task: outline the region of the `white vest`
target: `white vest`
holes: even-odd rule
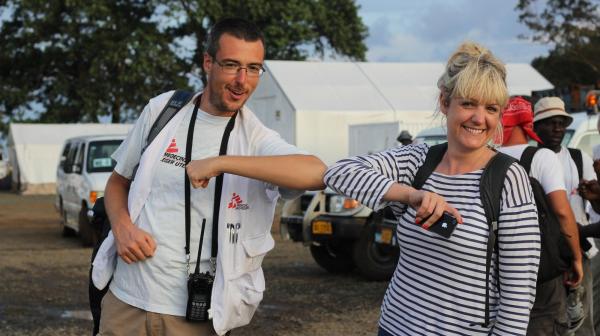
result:
[[[279,192],[264,182],[235,175],[224,174],[218,229],[218,244],[217,267],[211,300],[211,312],[214,329],[220,336],[232,329],[248,324],[262,299],[265,288],[265,282],[261,265],[265,254],[274,247],[274,241],[270,233],[273,216]],[[131,185],[128,197],[128,210],[133,223],[146,231],[144,224],[136,222],[150,192],[151,182],[155,177],[155,168],[161,154],[165,152],[186,113],[177,113],[146,149],[140,160],[138,172]],[[255,146],[266,138],[279,135],[263,125],[250,110],[244,107],[237,117],[228,143],[227,154],[249,156],[258,155],[260,149]],[[114,238],[111,231],[101,246],[93,263],[92,281],[99,290],[105,288],[112,276],[116,266],[117,254]],[[251,200],[247,206],[228,208],[228,203],[233,193],[240,195],[242,200]],[[239,225],[237,242],[231,243],[227,224]]]

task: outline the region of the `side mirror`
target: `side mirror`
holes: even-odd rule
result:
[[[77,164],[74,164],[72,167],[72,172],[75,173],[80,174],[81,172],[81,166]]]

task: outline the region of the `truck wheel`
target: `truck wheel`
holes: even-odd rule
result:
[[[63,209],[62,202],[61,204],[61,216],[62,232],[62,236],[65,237],[72,237],[76,236],[76,231],[73,229],[67,226],[67,215],[66,210]]]
[[[82,242],[83,246],[94,246],[98,239],[95,234],[87,215],[88,210],[87,206],[83,205],[79,213],[79,220],[78,224],[79,226],[79,232]]]
[[[336,243],[329,242],[318,245],[311,245],[310,248],[311,254],[319,266],[331,273],[346,273],[352,271],[355,266],[352,258],[351,243],[346,242]]]
[[[368,222],[365,226],[360,237],[355,243],[353,249],[353,256],[358,270],[366,279],[374,281],[386,281],[390,279],[393,274],[397,264],[399,256],[399,250],[397,246],[377,243],[374,239],[375,231],[375,226]]]

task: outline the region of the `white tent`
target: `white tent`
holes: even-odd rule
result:
[[[78,136],[89,135],[122,134],[126,134],[132,126],[131,124],[32,124],[10,123],[7,145],[8,149],[8,159],[12,172],[12,188],[27,194],[50,194],[55,193],[56,174],[62,148],[66,139]]]
[[[346,156],[378,151],[395,145],[396,137],[401,130],[408,130],[413,136],[422,129],[441,125],[441,119],[434,119],[438,90],[436,86],[437,80],[444,70],[444,63],[384,63],[336,62],[266,61],[267,72],[262,77],[259,85],[247,104],[267,126],[279,132],[287,141],[320,157],[328,164]],[[553,89],[553,85],[528,64],[507,64],[509,94],[514,95],[530,95],[532,91]]]

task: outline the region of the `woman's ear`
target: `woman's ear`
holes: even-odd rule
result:
[[[439,102],[440,110],[442,114],[447,115],[449,105],[449,101],[443,93],[440,93],[439,100]]]

